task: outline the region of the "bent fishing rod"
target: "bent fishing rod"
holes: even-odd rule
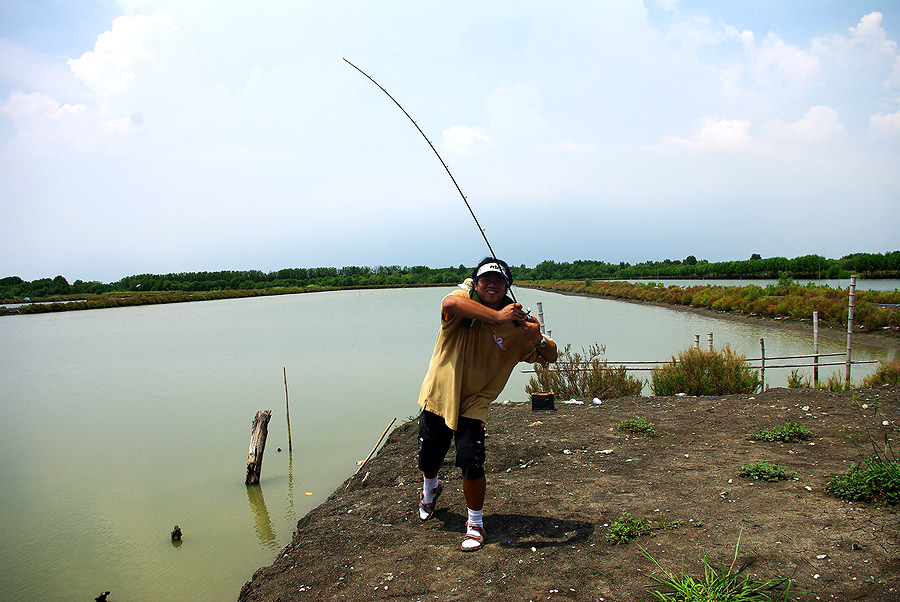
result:
[[[446,164],[431,141],[418,124],[402,106],[386,89],[360,68],[345,58],[342,58],[345,62],[358,71],[368,79],[390,98],[416,128],[425,140],[438,159],[453,183],[465,204],[485,242],[492,258],[497,258],[486,235],[485,231],[482,227],[466,197]],[[514,302],[518,303],[510,285],[507,290]],[[526,314],[530,311],[526,309]]]

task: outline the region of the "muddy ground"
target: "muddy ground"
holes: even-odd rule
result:
[[[633,397],[579,405],[556,402],[556,411],[533,412],[529,404],[495,404],[488,419],[488,493],[485,509],[486,547],[472,554],[459,551],[466,514],[457,471],[448,465],[441,475],[448,482],[433,519],[423,524],[415,513],[422,479],[415,468],[416,426],[410,422],[394,430],[379,453],[355,476],[300,521],[292,542],[281,551],[272,566],[260,568],[240,592],[240,601],[337,600],[536,600],[632,601],[649,599],[648,584],[656,566],[641,553],[642,548],[666,568],[702,576],[702,560],[728,568],[740,539],[737,565],[756,580],[792,576],[803,600],[900,601],[900,506],[839,500],[824,490],[830,474],[843,473],[886,435],[900,455],[900,385],[838,393],[810,390],[773,389],[760,394],[713,397]],[[649,521],[655,530],[624,545],[612,545],[607,538],[609,527],[625,512]],[[814,433],[811,440],[793,444],[753,441],[750,434],[796,421]],[[794,479],[772,483],[739,477],[740,466],[767,459],[795,473]],[[620,430],[619,421],[640,417],[655,424],[655,437]]]

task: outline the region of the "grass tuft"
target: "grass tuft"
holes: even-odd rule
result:
[[[694,578],[683,571],[676,573],[665,568],[645,550],[641,548],[642,555],[654,564],[658,570],[650,576],[654,583],[647,586],[649,588],[660,588],[651,590],[652,601],[661,602],[794,602],[799,600],[792,591],[793,583],[792,577],[771,579],[763,581],[756,580],[749,576],[741,577],[742,568],[735,570],[741,537],[739,536],[734,556],[727,570],[716,569],[703,557],[703,578]]]
[[[793,369],[788,377],[787,382],[788,388],[790,389],[811,388],[811,381],[810,377],[805,377],[800,374],[798,369]]]
[[[887,435],[885,435],[884,444],[880,446],[875,440],[870,437],[873,453],[847,470],[844,474],[831,474],[825,490],[839,497],[853,501],[865,501],[870,502],[883,500],[892,505],[900,501],[900,465],[890,445]]]

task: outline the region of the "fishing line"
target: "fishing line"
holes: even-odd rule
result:
[[[446,164],[428,137],[417,123],[395,98],[382,86],[370,76],[357,66],[345,58],[342,58],[345,62],[358,71],[385,93],[398,107],[416,128],[428,144],[444,168],[465,204],[485,242],[492,258],[497,258],[483,229],[466,197]],[[510,286],[507,290],[514,302],[518,302]]]

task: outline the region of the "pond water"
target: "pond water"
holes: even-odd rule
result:
[[[449,288],[348,291],[19,316],[0,317],[0,481],[0,533],[0,600],[89,600],[109,589],[113,599],[133,601],[232,600],[257,567],[270,563],[280,548],[288,542],[298,519],[325,499],[357,467],[394,416],[401,422],[417,413],[416,399],[437,333],[439,302]],[[519,300],[535,309],[540,300],[553,338],[578,348],[604,343],[608,360],[665,360],[713,331],[717,346],[727,343],[751,357],[758,354],[760,336],[765,338],[767,356],[810,352],[810,336],[734,323],[656,307],[517,289]],[[273,409],[260,488],[243,484],[252,418],[261,409]],[[524,400],[528,374],[516,371],[500,399]],[[289,384],[293,453],[287,453],[284,370]],[[894,352],[856,346],[853,359],[890,359]],[[770,386],[784,386],[787,370],[766,372]],[[173,546],[169,533],[177,523],[184,533],[182,546]],[[843,351],[844,343],[821,342],[820,352]],[[861,365],[852,372],[856,382],[874,369]]]

